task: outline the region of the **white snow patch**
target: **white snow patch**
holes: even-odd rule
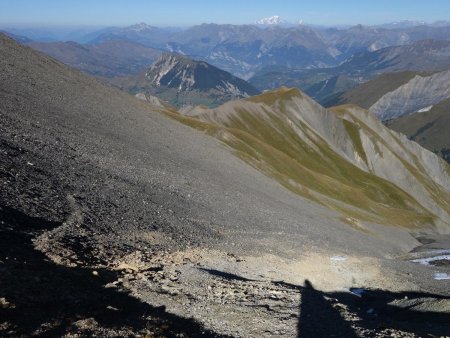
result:
[[[285,22],[280,16],[276,15],[270,17],[261,19],[257,21],[256,20],[256,24],[261,25],[277,25],[285,23]]]
[[[430,265],[431,262],[441,260],[450,260],[450,250],[448,249],[440,249],[438,250],[433,250],[425,252],[418,252],[414,253],[414,257],[419,257],[410,261],[412,262],[417,263],[424,265]]]
[[[330,260],[335,261],[345,261],[349,258],[347,256],[341,255],[335,255],[337,256],[332,256],[330,259]]]
[[[362,296],[366,291],[365,289],[361,288],[350,288],[349,291],[359,297],[363,297]]]
[[[427,112],[431,110],[433,106],[434,105],[430,105],[430,106],[425,107],[417,111],[418,113]]]
[[[446,273],[441,273],[439,272],[434,274],[434,279],[437,280],[450,280],[450,275]]]
[[[424,265],[430,265],[431,262],[441,260],[450,260],[450,255],[440,255],[438,256],[421,258],[412,260],[412,262],[417,263]]]

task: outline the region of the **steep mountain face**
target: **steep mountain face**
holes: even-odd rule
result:
[[[402,72],[395,72],[383,74],[348,91],[340,95],[333,100],[330,100],[328,104],[331,105],[354,104],[363,108],[368,109],[374,104],[383,96],[389,92],[393,91],[399,87],[405,84],[418,75],[424,76],[431,75],[430,73],[423,73],[415,71],[406,71]]]
[[[378,113],[386,125],[393,129],[406,135],[411,139],[417,142],[427,149],[434,152],[449,161],[449,153],[450,143],[448,113],[450,111],[448,87],[448,72],[434,73],[425,73],[409,71],[384,74],[336,98],[331,104],[355,104]]]
[[[203,61],[196,61],[180,55],[164,53],[146,72],[144,76],[126,79],[120,79],[118,83],[121,87],[133,92],[142,92],[156,95],[175,105],[179,106],[196,104],[217,105],[232,99],[247,97],[259,93],[259,91],[243,80],[238,78]]]
[[[274,88],[284,85],[300,88],[322,104],[329,106],[339,101],[337,98],[362,83],[387,72],[414,71],[429,72],[446,70],[450,68],[450,41],[423,40],[410,45],[390,47],[371,52],[365,52],[354,55],[338,66],[330,68],[294,71],[289,69],[262,70],[248,81],[261,90]],[[348,79],[339,86],[330,86],[338,77],[343,75]]]
[[[420,227],[431,223],[448,230],[450,206],[450,181],[448,165],[441,159],[400,134],[392,132],[367,111],[355,106],[339,106],[328,111],[297,90],[285,88],[241,101],[231,102],[212,110],[200,108],[189,111],[188,115],[206,123],[217,137],[235,149],[238,156],[267,175],[276,179],[287,188],[305,197],[339,211],[346,217],[409,227]]]
[[[151,83],[156,86],[165,86],[169,88],[176,88],[180,91],[189,91],[194,90],[207,91],[213,88],[237,96],[244,97],[257,94],[257,90],[243,81],[205,62],[197,61],[179,55],[169,54],[164,54],[154,63],[146,73],[146,76]]]
[[[408,114],[420,111],[426,111],[433,105],[441,101],[450,97],[450,70],[427,76],[423,76],[417,75],[406,83],[400,86],[394,90],[387,93],[370,106],[369,110],[382,120],[387,120],[399,117]]]
[[[133,97],[35,51],[0,35],[0,252],[1,317],[0,336],[142,336],[146,335],[227,337],[234,336],[297,336],[306,326],[321,327],[331,311],[336,317],[323,336],[348,336],[349,328],[360,335],[382,336],[394,332],[399,335],[442,335],[448,332],[448,314],[441,309],[448,304],[448,284],[432,278],[436,269],[405,262],[402,255],[421,244],[415,237],[448,230],[448,169],[442,160],[399,135],[386,129],[365,111],[347,106],[328,112],[297,91],[282,90],[228,104],[196,118],[184,116],[148,97],[153,105]],[[420,304],[425,296],[432,315],[411,309],[411,303]],[[230,146],[172,120],[164,114],[218,137]],[[352,296],[348,290],[355,287],[370,289],[368,298]],[[373,301],[377,307],[376,326],[366,320]],[[405,314],[421,320],[404,328]],[[416,295],[402,291],[419,290],[429,293]],[[390,305],[394,303],[402,306],[397,310]]]
[[[438,154],[450,163],[450,99],[446,99],[424,110],[412,114],[408,114],[396,119],[386,121],[387,126],[406,135],[411,139],[417,142],[427,149],[428,149]]]
[[[157,59],[160,55],[161,51],[132,42],[123,40],[110,40],[94,45],[82,45],[75,42],[33,42],[27,43],[27,45],[59,60],[66,64],[92,75],[111,78],[111,77],[124,76],[137,73],[145,69]]]

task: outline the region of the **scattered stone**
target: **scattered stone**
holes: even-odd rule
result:
[[[11,306],[10,302],[7,301],[6,298],[0,298],[0,308],[6,309],[4,308],[10,308]]]

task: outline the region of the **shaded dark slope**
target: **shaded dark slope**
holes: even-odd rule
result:
[[[33,336],[58,337],[67,334],[90,336],[113,336],[156,335],[166,337],[191,336],[224,337],[207,330],[194,320],[186,319],[165,312],[164,307],[156,307],[143,303],[117,287],[104,288],[105,284],[116,282],[121,274],[103,269],[92,269],[73,266],[69,268],[50,261],[46,255],[36,249],[33,244],[33,238],[45,231],[51,230],[63,224],[47,219],[57,216],[48,214],[43,218],[31,217],[22,212],[0,204],[0,260],[2,261],[0,279],[1,295],[5,297],[0,308],[0,335],[11,337]],[[65,244],[70,248],[73,244],[72,239],[66,239]]]
[[[435,105],[428,111],[406,115],[394,120],[387,121],[386,125],[391,128],[406,135],[411,139],[417,142],[426,148],[442,156],[446,161],[450,163],[450,98]]]

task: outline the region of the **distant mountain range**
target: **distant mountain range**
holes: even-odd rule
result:
[[[444,22],[431,25],[423,25],[419,22],[406,22],[384,26],[367,26],[359,25],[347,28],[329,28],[299,24],[286,25],[281,18],[275,16],[261,20],[267,24],[237,25],[203,24],[184,29],[160,28],[142,23],[126,27],[110,27],[95,31],[87,31],[84,36],[74,35],[76,41],[95,46],[110,41],[125,41],[158,50],[176,53],[207,62],[234,75],[249,81],[261,91],[285,85],[298,87],[323,103],[336,94],[341,93],[385,71],[412,70],[428,70],[432,67],[447,67],[449,49],[447,43],[450,39],[450,25]],[[313,88],[320,88],[326,83],[319,84],[345,72],[348,78],[331,80],[339,85],[333,90],[329,89],[316,94]],[[71,58],[55,52],[55,48],[51,46],[39,46],[42,50],[52,52],[54,56],[64,61]],[[13,30],[13,34],[26,33],[35,36],[31,30]],[[416,68],[417,62],[422,65],[420,69]],[[427,50],[432,50],[432,54],[427,54]],[[400,47],[407,45],[412,46],[407,48]],[[70,49],[68,55],[74,52]]]
[[[300,88],[324,105],[330,106],[339,102],[339,96],[358,85],[384,73],[404,70],[425,71],[436,71],[450,69],[450,41],[422,40],[409,45],[388,47],[372,52],[367,52],[356,54],[336,67],[308,70],[294,70],[279,68],[263,70],[248,81],[259,89],[270,88],[275,88],[281,85],[286,85]]]
[[[208,106],[215,106],[230,100],[252,96],[260,93],[258,90],[245,81],[234,76],[203,61],[199,61],[193,60],[178,54],[168,53],[163,53],[154,64],[144,72],[135,76],[127,77],[114,80],[113,83],[133,94],[155,95],[164,100],[176,106],[195,105],[202,104]]]
[[[361,52],[374,51],[391,46],[411,44],[421,40],[429,39],[440,40],[449,40],[450,26],[446,25],[439,26],[423,25],[418,26],[410,25],[392,28],[374,27],[358,25],[350,28],[325,28],[302,25],[285,26],[276,24],[264,25],[228,25],[206,24],[191,27],[185,30],[175,31],[155,27],[144,24],[140,24],[122,28],[115,28],[104,31],[91,39],[89,43],[97,43],[112,39],[122,39],[140,43],[150,47],[192,56],[202,59],[233,74],[246,79],[265,68],[274,66],[287,68],[300,69],[335,66],[355,54]],[[265,22],[277,22],[278,18],[269,18]]]

